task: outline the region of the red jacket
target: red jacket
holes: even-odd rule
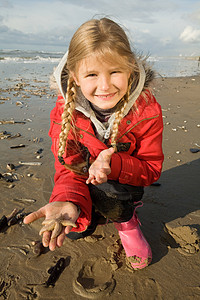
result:
[[[111,173],[107,179],[119,181],[120,183],[138,186],[147,186],[158,180],[160,176],[163,162],[162,141],[163,122],[162,117],[161,108],[152,94],[147,90],[144,98],[141,94],[137,100],[138,107],[137,111],[130,110],[128,114],[123,118],[120,124],[118,138],[118,142],[128,145],[127,151],[121,151],[113,154],[111,160]],[[81,213],[77,221],[77,228],[72,231],[84,231],[90,223],[91,219],[91,209],[92,203],[88,187],[85,182],[87,179],[66,169],[58,160],[58,153],[59,135],[61,128],[61,117],[63,110],[63,98],[59,95],[55,107],[52,111],[50,116],[51,120],[51,124],[49,134],[52,139],[52,151],[55,157],[55,185],[52,194],[50,198],[50,202],[59,201],[70,201],[81,207]],[[108,146],[96,138],[94,130],[90,119],[86,117],[80,112],[76,111],[75,115],[77,134],[77,144],[86,146],[91,154],[91,158],[95,159],[101,151],[108,148]],[[81,159],[81,154],[76,152],[73,146],[72,134],[70,133],[68,137],[72,144],[70,153],[64,155],[65,163],[72,163]]]

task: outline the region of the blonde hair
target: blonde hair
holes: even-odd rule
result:
[[[139,71],[135,56],[131,48],[129,41],[125,32],[117,23],[107,18],[100,19],[93,19],[82,24],[75,33],[72,38],[69,47],[67,61],[62,74],[62,84],[67,85],[66,100],[62,117],[62,126],[60,135],[58,155],[59,161],[67,168],[76,172],[81,173],[77,170],[81,168],[77,166],[66,165],[62,157],[64,153],[68,134],[73,123],[73,112],[75,107],[76,95],[76,85],[71,73],[76,74],[78,70],[80,62],[94,53],[110,63],[115,62],[117,57],[118,63],[124,66],[131,74],[129,80],[129,84],[127,88],[127,92],[117,107],[116,115],[111,135],[111,144],[117,152],[116,142],[118,133],[118,128],[123,115],[123,113],[129,100],[130,89],[133,90],[136,88],[139,78]]]

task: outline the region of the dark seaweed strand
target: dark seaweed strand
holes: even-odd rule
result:
[[[58,279],[60,275],[63,271],[65,268],[65,260],[64,258],[60,258],[54,267],[50,268],[50,273],[51,273],[48,279],[45,283],[45,285],[46,287],[55,286],[55,284]]]

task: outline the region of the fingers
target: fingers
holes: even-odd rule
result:
[[[72,226],[68,226],[64,228],[64,233],[67,234],[70,232],[73,227]]]
[[[111,173],[111,169],[109,165],[108,167],[105,167],[100,170],[100,174],[103,174],[106,175],[104,174],[109,175]]]
[[[44,247],[48,247],[52,252],[57,247],[61,247],[65,238],[66,233],[65,232],[65,228],[67,228],[67,234],[73,228],[71,227],[76,227],[76,221],[79,215],[77,208],[77,206],[69,202],[65,203],[56,203],[51,203],[41,208],[37,211],[31,213],[24,218],[24,224],[28,224],[40,218],[45,217],[46,219],[42,222],[43,227],[41,228],[40,233],[42,236],[42,242]]]
[[[89,176],[87,180],[86,179],[86,184],[92,183],[94,185],[100,184],[106,182],[107,182],[107,174],[108,176],[111,172],[110,163],[111,157],[114,152],[114,148],[111,147],[100,152],[100,153],[95,161],[94,161],[89,170]]]
[[[60,235],[58,236],[57,241],[57,247],[61,247],[62,246],[64,241],[66,237],[65,229],[64,227]],[[72,227],[70,225],[70,230],[68,231],[70,231]]]
[[[107,169],[103,168],[105,169],[101,169],[96,175],[97,176],[91,175],[90,174],[87,180],[86,179],[86,184],[89,184],[90,183],[94,185],[100,184],[106,182],[107,182],[107,175],[110,174],[111,170],[106,168]]]
[[[54,251],[56,247],[61,247],[63,244],[65,237],[65,232],[64,227],[61,233],[57,238],[53,238],[52,240],[51,236],[52,238],[52,232],[50,231],[46,231],[43,233],[42,242],[44,247],[50,247],[48,248],[52,251]]]
[[[107,182],[107,175],[105,173],[101,172],[98,173],[100,174],[97,174],[96,178],[95,178],[98,183],[101,184],[102,183]]]
[[[53,251],[57,248],[55,247],[60,247],[62,246],[65,239],[67,233],[68,234],[70,232],[73,227],[72,226],[63,227],[63,228],[61,232],[58,237],[52,239],[52,231],[45,231],[43,234],[42,238],[42,242],[44,247],[49,247],[50,250]]]
[[[93,181],[95,177],[93,176],[95,175],[89,175],[88,179],[86,180],[86,184],[87,184],[91,183],[92,179]]]
[[[62,231],[58,237],[53,239],[50,239],[49,244],[49,249],[52,251],[54,251],[56,247],[60,247],[62,246],[65,239],[67,233],[68,234],[70,232],[73,227],[71,226],[66,226],[68,227],[63,227]]]
[[[57,245],[57,238],[53,238],[55,239],[50,239],[49,245],[49,249],[52,251],[54,251]]]
[[[100,154],[103,156],[103,159],[108,160],[110,160],[112,155],[115,151],[113,147],[111,147],[107,149],[102,151]]]
[[[112,155],[115,151],[113,147],[110,147],[107,152],[107,156],[108,154],[110,158]]]
[[[26,224],[28,224],[40,218],[45,217],[45,215],[42,208],[37,211],[31,213],[27,216],[25,217],[23,222]]]
[[[48,247],[50,242],[51,236],[51,231],[45,231],[43,234],[42,238],[42,242],[44,247]]]
[[[91,180],[91,184],[96,185],[101,184],[105,182],[107,182],[107,176],[103,178],[93,179]]]

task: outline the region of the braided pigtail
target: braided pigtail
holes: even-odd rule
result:
[[[132,80],[128,80],[130,81],[128,87],[127,91],[123,98],[121,102],[122,103],[119,108],[117,112],[116,113],[115,120],[113,124],[112,132],[111,137],[111,143],[112,147],[116,150],[114,151],[117,152],[117,145],[116,141],[118,133],[119,127],[119,125],[123,117],[123,114],[126,107],[128,103],[129,99],[130,91],[132,83]]]
[[[64,108],[64,110],[62,116],[62,124],[61,131],[59,137],[59,142],[58,159],[61,164],[65,166],[65,168],[80,175],[85,175],[84,169],[86,165],[86,162],[79,163],[75,165],[66,164],[63,158],[63,155],[65,151],[67,140],[68,135],[71,128],[72,128],[74,132],[73,132],[75,135],[75,130],[73,122],[73,113],[75,108],[76,88],[74,80],[71,76],[68,80],[67,90],[66,97],[66,102]]]
[[[61,164],[65,165],[65,163],[63,157],[64,152],[66,147],[66,143],[69,131],[70,131],[72,122],[73,122],[73,112],[75,107],[75,103],[76,91],[74,80],[71,76],[68,80],[68,83],[66,97],[66,104],[65,102],[64,110],[62,116],[62,123],[61,132],[59,136],[59,143],[58,158]]]

